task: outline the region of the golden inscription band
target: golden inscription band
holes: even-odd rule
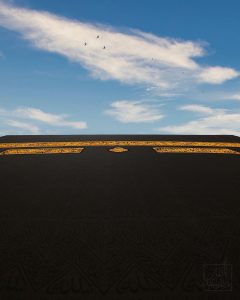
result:
[[[80,153],[83,151],[84,147],[112,147],[108,150],[111,152],[120,153],[128,151],[128,147],[150,147],[158,153],[201,153],[224,154],[231,154],[240,155],[240,143],[227,142],[223,142],[179,141],[128,141],[124,140],[116,141],[96,141],[76,141],[54,142],[36,142],[14,143],[0,143],[0,149],[3,149],[0,155],[13,155],[36,154],[57,154]]]
[[[19,148],[36,148],[43,147],[41,148],[48,147],[97,147],[101,146],[112,147],[126,147],[130,146],[147,147],[162,147],[166,146],[185,147],[211,147],[236,148],[240,148],[240,143],[230,142],[206,142],[170,141],[128,141],[124,140],[122,141],[81,141],[59,142],[43,142],[9,143],[0,143],[0,149]]]
[[[0,155],[22,155],[39,154],[65,154],[80,153],[82,152],[84,148],[37,148],[35,149],[9,149],[2,152],[0,152]]]
[[[194,153],[204,154],[202,153],[209,154],[232,154],[239,155],[240,153],[240,152],[235,151],[230,149],[224,148],[193,148],[187,147],[189,148],[183,147],[155,147],[153,148],[156,152],[161,153],[187,153],[185,154]]]

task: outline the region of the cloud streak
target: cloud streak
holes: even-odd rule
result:
[[[230,100],[240,100],[240,92],[230,95],[229,95],[226,97]]]
[[[49,125],[53,128],[59,127],[64,128],[70,128],[76,130],[81,130],[87,128],[87,123],[82,121],[72,122],[74,121],[69,121],[67,116],[63,115],[59,115],[45,112],[39,109],[26,107],[21,107],[23,108],[19,108],[12,110],[7,110],[0,107],[0,123],[4,126],[16,128],[20,130],[18,133],[28,132],[34,134],[40,134],[42,130],[41,129],[41,124],[45,125]]]
[[[207,134],[214,135],[218,134],[229,135],[235,135],[240,136],[240,112],[233,112],[225,109],[211,108],[207,106],[199,105],[186,105],[181,107],[178,109],[200,114],[202,115],[197,120],[191,121],[181,125],[167,126],[159,129],[159,131],[164,133],[179,134]]]
[[[122,123],[151,123],[159,120],[163,118],[164,117],[156,108],[149,104],[146,104],[142,102],[138,101],[134,101],[120,100],[122,101],[117,101],[110,104],[110,108],[105,111],[105,115],[106,114],[114,118]]]
[[[21,131],[25,132],[29,132],[33,134],[39,134],[40,132],[40,128],[38,126],[28,123],[20,121],[12,120],[7,120],[6,123],[8,125],[11,127],[13,127],[19,129]]]
[[[89,71],[93,77],[104,80],[116,80],[128,84],[138,84],[147,87],[154,87],[161,90],[177,89],[188,82],[196,84],[206,83],[211,84],[220,84],[228,80],[235,78],[240,74],[232,68],[201,66],[194,59],[204,56],[206,51],[201,43],[160,37],[149,33],[145,33],[137,30],[130,30],[126,33],[113,28],[98,24],[85,23],[78,21],[69,19],[45,12],[21,8],[1,2],[0,3],[0,25],[10,30],[18,32],[22,38],[30,42],[35,48],[62,55],[70,60],[78,63]],[[98,39],[95,37],[99,35]]]
[[[235,78],[239,76],[239,72],[231,68],[215,67],[208,67],[201,72],[199,76],[199,81],[205,83],[217,84],[221,84],[228,80]]]
[[[70,127],[74,129],[86,129],[87,127],[87,123],[85,122],[75,122],[67,121],[65,116],[48,113],[45,112],[39,109],[33,108],[17,108],[14,113],[15,115],[20,117],[21,118],[25,118],[34,120],[38,121],[54,126],[66,127]]]

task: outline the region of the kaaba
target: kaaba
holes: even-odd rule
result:
[[[5,136],[0,139],[0,300],[97,299],[119,300],[240,299],[240,137],[230,136],[105,135],[73,135],[71,136]]]

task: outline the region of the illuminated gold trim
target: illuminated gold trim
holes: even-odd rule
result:
[[[195,153],[214,154],[232,154],[239,155],[240,153],[240,152],[234,151],[230,149],[222,148],[195,148],[177,147],[155,147],[153,148],[156,152],[161,153],[185,153],[189,154],[190,153]]]
[[[82,152],[84,148],[40,148],[36,149],[9,149],[2,152],[0,152],[0,155],[23,155],[40,154],[67,154],[76,153],[80,153]]]
[[[234,142],[199,142],[177,141],[128,141],[125,140],[121,141],[82,141],[60,142],[38,142],[16,143],[0,143],[0,148],[4,149],[13,148],[26,148],[49,147],[95,147],[99,146],[116,147],[135,146],[144,147],[148,146],[152,147],[171,146],[194,147],[213,147],[236,148],[240,148],[240,143]]]
[[[126,152],[128,151],[128,149],[120,147],[116,147],[108,150],[111,152],[119,153]]]

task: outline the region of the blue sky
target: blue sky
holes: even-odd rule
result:
[[[0,135],[11,134],[164,134],[232,134],[240,136],[240,37],[238,33],[240,4],[238,0],[216,0],[208,1],[184,0],[120,0],[60,0],[0,0]]]

